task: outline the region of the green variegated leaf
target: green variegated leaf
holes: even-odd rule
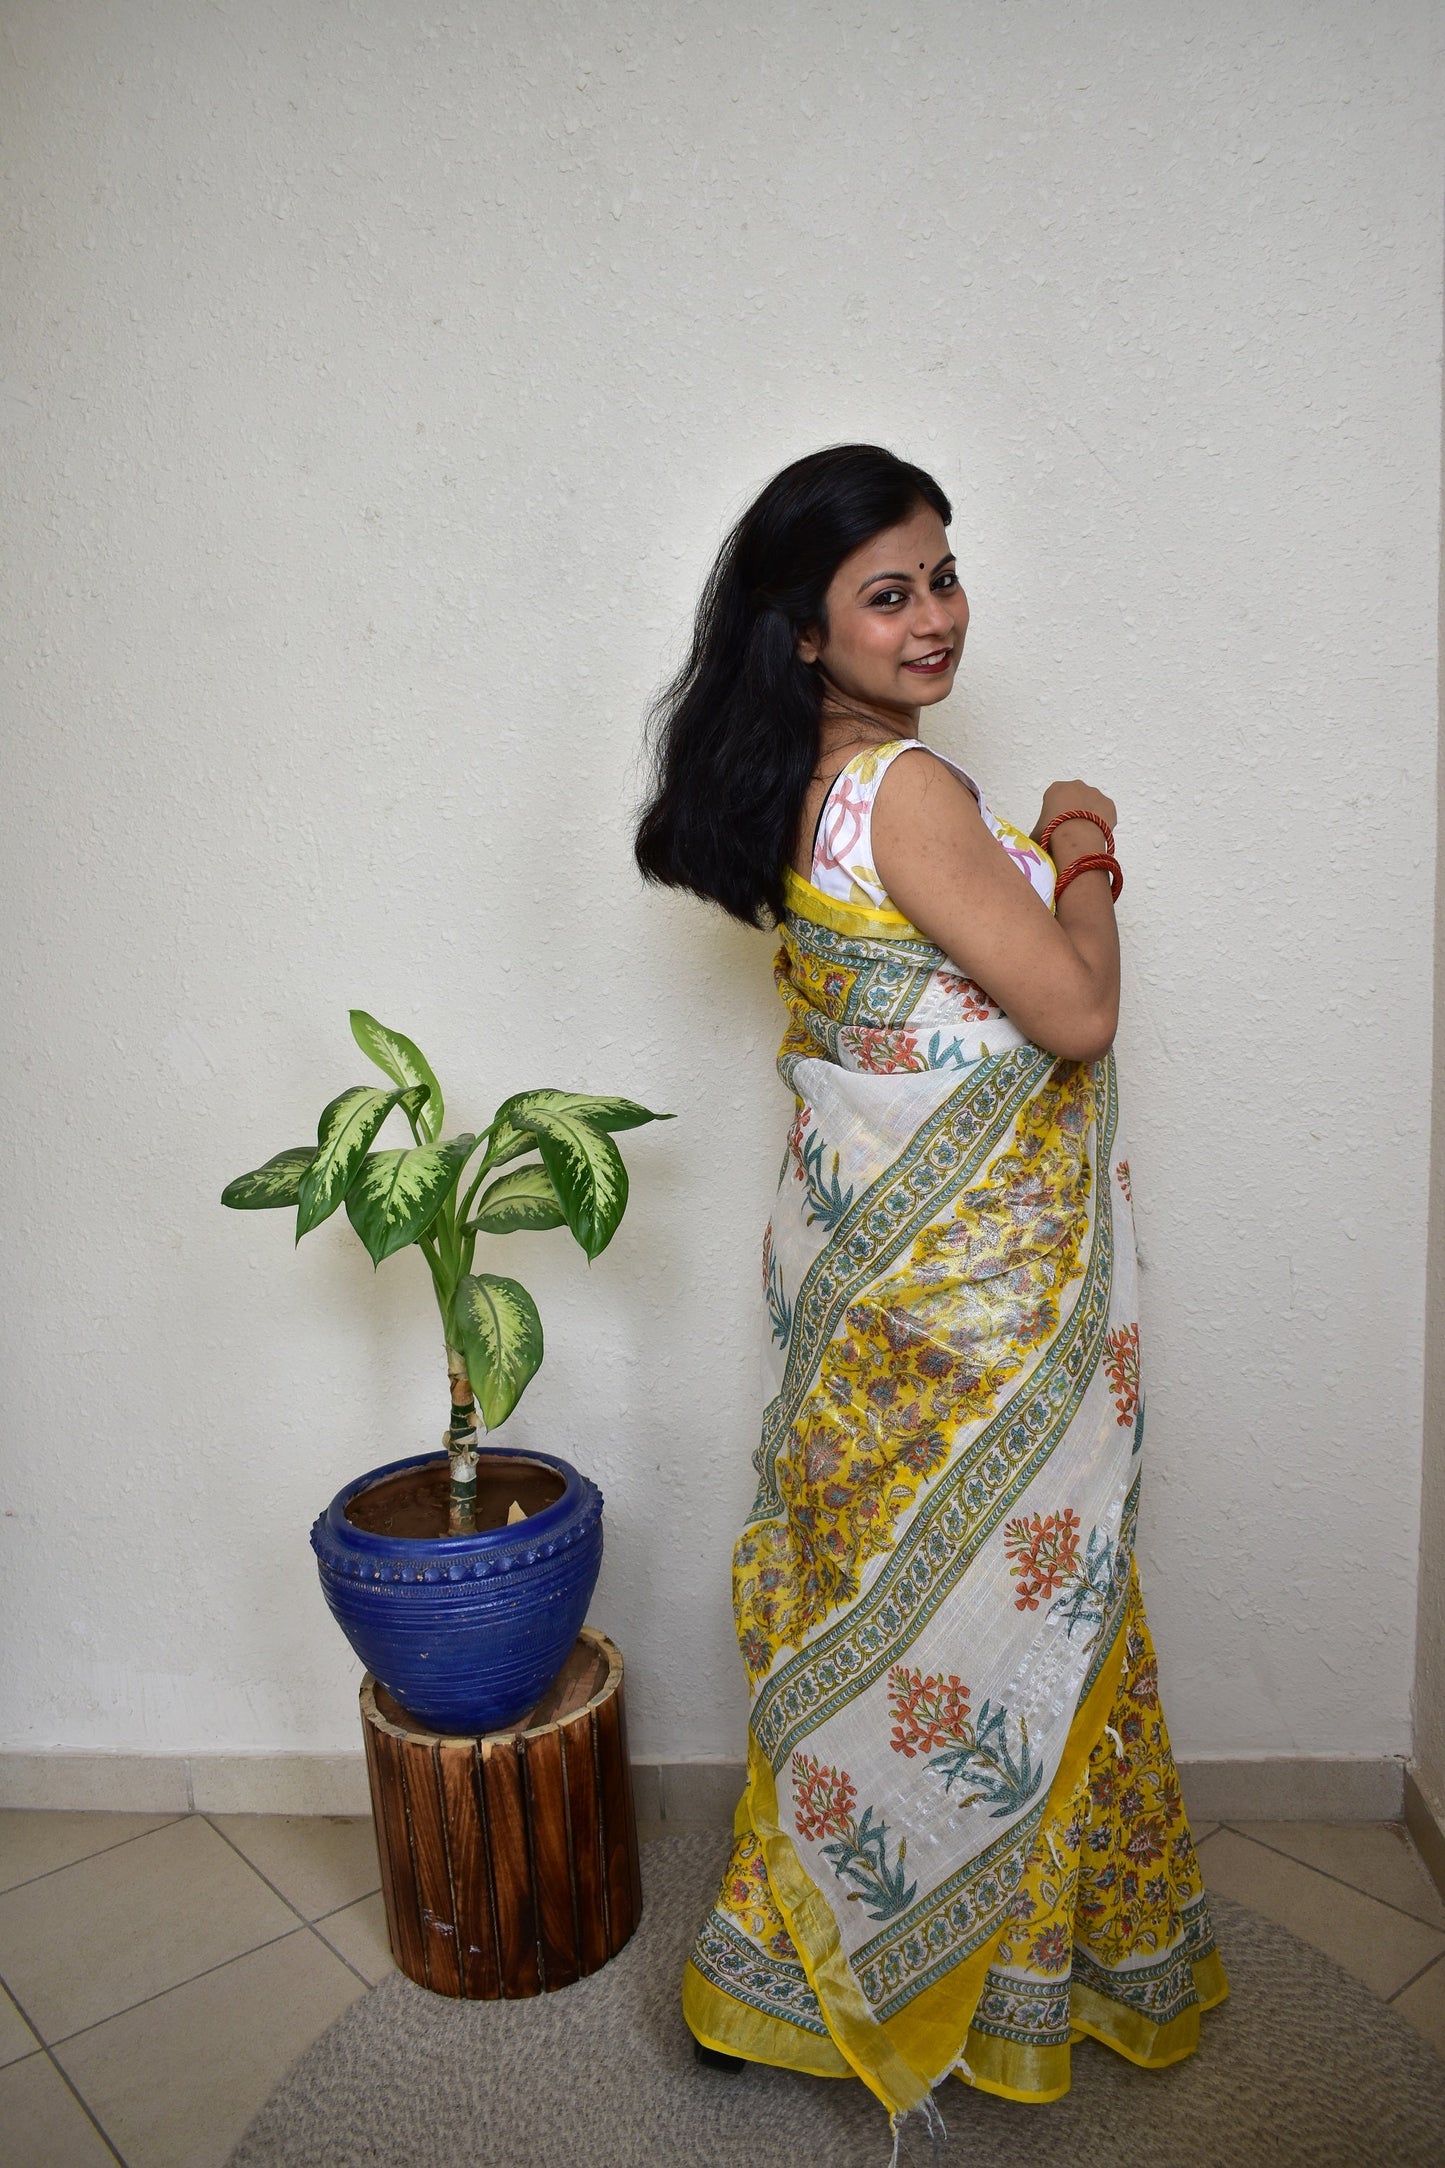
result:
[[[571,1230],[591,1260],[601,1253],[610,1241],[625,1211],[629,1183],[621,1155],[611,1138],[576,1112],[534,1107],[528,1108],[528,1123]]]
[[[283,1150],[262,1166],[231,1181],[222,1192],[221,1204],[236,1209],[267,1209],[296,1205],[301,1178],[316,1156],[316,1147],[308,1145]]]
[[[350,1087],[326,1107],[319,1121],[317,1153],[299,1184],[296,1241],[324,1221],[340,1204],[383,1122],[394,1107],[402,1105],[415,1115],[425,1102],[429,1088],[422,1084],[409,1089],[387,1092],[371,1087]]]
[[[489,1187],[477,1204],[475,1215],[467,1224],[463,1232],[499,1235],[517,1231],[539,1231],[565,1225],[565,1217],[546,1166],[534,1165],[505,1174]]]
[[[465,1134],[442,1145],[369,1153],[347,1191],[345,1201],[348,1218],[376,1265],[411,1243],[430,1226],[441,1204],[476,1145],[476,1137]]]
[[[669,1114],[657,1114],[626,1098],[538,1089],[519,1094],[505,1102],[495,1118],[489,1148],[492,1164],[503,1164],[530,1148],[530,1114],[533,1110],[572,1115],[600,1131],[616,1132],[654,1121],[675,1118]]]
[[[358,1009],[349,1012],[353,1035],[362,1051],[400,1087],[426,1085],[430,1097],[416,1114],[417,1126],[427,1143],[434,1143],[440,1135],[444,1119],[444,1104],[441,1089],[429,1064],[414,1043],[403,1034],[381,1024],[366,1012]]]
[[[465,1276],[458,1285],[453,1308],[453,1332],[466,1357],[469,1378],[487,1431],[495,1430],[508,1418],[543,1359],[542,1323],[532,1298],[516,1280],[487,1274]]]

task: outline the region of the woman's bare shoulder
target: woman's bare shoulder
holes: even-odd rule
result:
[[[874,833],[886,842],[925,836],[967,836],[972,829],[987,835],[976,796],[958,770],[930,747],[919,745],[918,752],[922,757],[894,758],[878,783],[874,804]]]

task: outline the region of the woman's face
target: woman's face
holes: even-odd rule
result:
[[[827,637],[820,640],[815,631],[798,639],[798,653],[805,663],[819,662],[827,679],[851,700],[916,718],[920,706],[940,702],[952,688],[970,615],[941,519],[933,509],[921,506],[902,524],[881,531],[842,561],[826,593]]]

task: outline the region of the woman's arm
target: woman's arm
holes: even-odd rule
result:
[[[1053,916],[988,829],[968,788],[940,759],[894,760],[879,786],[872,819],[873,858],[880,882],[899,910],[986,991],[1034,1043],[1063,1058],[1095,1060],[1111,1046],[1119,1017],[1119,949],[1109,878],[1102,872],[1083,873],[1070,883]],[[1080,782],[1051,784],[1040,820],[1084,806],[1112,823],[1115,811],[1109,798]],[[1095,825],[1081,820],[1060,826],[1051,842],[1059,867],[1104,846]]]

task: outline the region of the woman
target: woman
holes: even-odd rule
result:
[[[734,1554],[735,1621],[752,1691],[748,1778],[726,1875],[684,1975],[684,2010],[703,2060],[862,2077],[900,2123],[948,2073],[1008,2098],[1046,2102],[1068,2090],[1071,2041],[1086,2033],[1151,2068],[1185,2057],[1225,1986],[1159,1703],[1156,1667],[1132,1561],[1143,1423],[1132,1206],[1111,1051],[1120,994],[1112,801],[1079,781],[1050,784],[1031,837],[994,814],[974,781],[918,742],[919,713],[953,689],[969,611],[945,532],[952,509],[933,478],[875,446],[843,446],[798,461],[770,482],[725,543],[703,595],[690,655],[659,708],[658,778],[636,845],[643,874],[714,900],[746,923],[781,926],[776,978],[790,1017],[778,1064],[796,1105],[762,1266],[774,1389],[764,1417],[757,1497]]]

